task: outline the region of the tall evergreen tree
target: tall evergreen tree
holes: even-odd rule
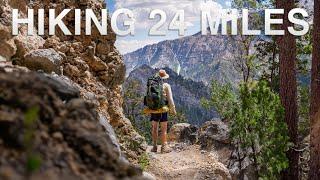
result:
[[[280,96],[282,104],[285,109],[285,120],[287,124],[289,132],[290,141],[297,147],[298,141],[298,126],[297,103],[297,89],[296,66],[296,42],[295,37],[288,32],[288,27],[292,25],[288,19],[288,14],[290,10],[294,8],[295,4],[294,0],[276,0],[276,7],[280,9],[284,9],[285,13],[283,17],[284,21],[282,25],[281,24],[281,29],[285,30],[285,35],[278,38],[279,51],[280,75]],[[298,165],[299,161],[299,153],[292,148],[287,152],[287,156],[289,160],[289,167],[283,174],[283,179],[294,180],[299,179],[299,169]]]
[[[313,54],[312,60],[311,95],[311,104],[310,113],[311,125],[310,130],[311,128],[311,132],[310,139],[311,137],[310,156],[310,170],[309,179],[314,180],[319,179],[320,175],[320,114],[319,110],[320,106],[320,0],[314,0],[314,14],[313,37],[313,51],[312,56]]]

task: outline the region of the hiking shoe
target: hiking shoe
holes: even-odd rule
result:
[[[152,149],[151,148],[151,152],[157,152],[157,145],[154,145]]]
[[[161,149],[161,153],[169,153],[173,150],[169,147],[167,146],[169,145],[162,145]]]

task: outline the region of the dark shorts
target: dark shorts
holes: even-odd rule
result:
[[[163,122],[167,122],[168,120],[168,113],[161,113],[157,114],[151,114],[151,116],[150,121]]]

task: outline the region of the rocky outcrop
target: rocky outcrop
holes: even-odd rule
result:
[[[122,108],[121,85],[124,81],[125,75],[125,67],[122,58],[114,46],[116,36],[111,30],[110,23],[108,26],[108,36],[101,36],[97,29],[92,27],[92,36],[81,35],[79,36],[67,36],[63,34],[59,28],[56,28],[56,36],[48,36],[48,18],[45,18],[45,35],[40,37],[36,35],[32,36],[26,36],[27,32],[26,26],[20,26],[18,36],[11,36],[11,14],[12,8],[18,8],[20,11],[20,17],[26,17],[27,8],[31,8],[35,10],[35,19],[37,19],[37,9],[43,8],[47,14],[49,9],[54,9],[58,12],[64,9],[92,9],[99,18],[100,10],[106,6],[101,0],[87,0],[79,1],[75,0],[65,1],[60,0],[56,1],[43,1],[37,0],[33,1],[21,0],[0,0],[0,34],[1,38],[0,59],[5,59],[14,63],[14,64],[27,67],[32,70],[40,70],[48,73],[55,72],[53,73],[64,75],[70,79],[72,83],[75,83],[79,91],[81,97],[86,101],[95,104],[99,113],[111,124],[118,136],[122,149],[130,160],[136,161],[139,155],[144,152],[146,147],[144,138],[137,133],[132,126],[129,120],[123,115]],[[69,13],[63,20],[66,25],[70,30],[74,28],[74,13]],[[130,146],[133,142],[136,146]],[[34,26],[37,27],[37,21]]]
[[[12,8],[18,9],[21,13],[21,17],[26,17],[27,10],[29,1],[25,0],[0,0],[0,42],[1,46],[0,51],[0,55],[7,60],[11,60],[13,58],[22,58],[26,54],[33,50],[37,49],[42,48],[45,41],[42,37],[36,35],[30,36],[27,35],[27,28],[24,24],[19,28],[19,32],[20,32],[18,36],[13,36],[11,31],[12,27],[11,25],[12,17]]]
[[[210,150],[214,150],[218,154],[218,158],[220,162],[227,166],[232,177],[232,179],[258,179],[256,172],[251,160],[247,157],[243,159],[239,158],[239,154],[241,154],[241,158],[245,152],[239,152],[235,150],[231,142],[230,131],[228,125],[224,122],[219,119],[214,119],[207,122],[198,130],[199,135],[199,139],[198,143],[200,144],[202,149]],[[240,164],[239,159],[241,159],[241,166]],[[247,152],[251,151],[248,148]]]
[[[231,140],[229,136],[230,131],[227,125],[219,119],[215,119],[211,121],[207,121],[199,130],[199,143],[201,144],[202,148],[217,148],[225,146],[231,144]]]
[[[174,124],[170,129],[168,135],[168,140],[171,141],[179,142],[181,139],[181,134],[183,130],[191,126],[190,124],[186,123],[180,123],[178,124]]]
[[[13,63],[20,67],[9,65],[0,73],[1,84],[0,103],[0,150],[2,154],[0,161],[0,179],[41,179],[45,178],[52,179],[142,179],[142,170],[130,164],[126,159],[136,162],[139,155],[145,151],[145,140],[133,128],[129,120],[123,115],[122,108],[121,85],[124,81],[125,73],[125,66],[120,55],[114,47],[115,35],[111,30],[108,36],[100,36],[94,27],[92,36],[64,36],[57,27],[56,36],[48,36],[46,28],[44,36],[26,36],[27,31],[25,26],[20,27],[18,36],[11,36],[11,14],[12,8],[17,8],[22,12],[21,17],[25,17],[27,8],[34,8],[35,12],[39,8],[60,10],[69,8],[92,9],[97,13],[104,5],[100,0],[69,1],[50,1],[0,0],[0,61],[5,61],[4,65]],[[70,30],[74,27],[72,14],[63,20]],[[47,75],[29,72],[20,66],[25,66],[31,70],[39,70],[53,75]],[[45,23],[47,28],[48,23],[46,18]]]
[[[229,146],[231,144],[230,131],[228,125],[223,122],[219,119],[214,119],[205,123],[199,128],[186,123],[181,123],[173,125],[170,130],[168,135],[168,139],[171,141],[180,142],[191,142],[192,144],[196,143],[200,144],[203,149],[219,149],[219,147]]]
[[[0,179],[40,179],[46,178],[51,180],[66,179],[121,179],[123,178],[142,179],[142,170],[130,164],[122,155],[115,133],[107,121],[105,116],[96,110],[96,105],[82,99],[77,85],[69,81],[67,77],[60,77],[30,72],[10,66],[0,69],[0,150],[1,154],[0,163]],[[103,126],[98,123],[100,121]]]
[[[169,133],[168,132],[168,137],[169,141],[180,142],[182,142],[190,144],[194,144],[197,142],[198,138],[198,128],[195,126],[191,125],[187,123],[178,123],[180,124],[176,124],[171,127]]]
[[[62,63],[63,57],[53,49],[40,49],[32,51],[30,53],[26,54],[23,60],[22,64],[32,70],[42,70],[48,73],[50,73],[54,72],[60,74],[60,67]]]

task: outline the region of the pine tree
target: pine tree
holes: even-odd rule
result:
[[[296,67],[296,41],[294,36],[290,34],[287,30],[291,24],[288,19],[288,12],[295,7],[294,0],[276,0],[276,7],[280,9],[284,9],[285,13],[283,17],[284,21],[280,28],[286,31],[284,36],[279,36],[278,41],[279,51],[280,73],[280,96],[282,104],[285,109],[285,120],[287,124],[289,132],[290,141],[297,147],[298,141],[298,133],[297,98],[297,90]],[[292,148],[287,152],[287,156],[289,160],[289,167],[283,174],[283,179],[287,179],[294,180],[299,178],[299,169],[298,165],[299,161],[299,153]]]
[[[310,148],[310,170],[309,179],[314,180],[319,179],[320,175],[320,115],[319,111],[320,105],[320,0],[314,0],[314,9],[313,42],[313,50],[311,84],[311,101],[310,116],[311,122],[310,129],[311,127],[310,139],[311,143]]]

